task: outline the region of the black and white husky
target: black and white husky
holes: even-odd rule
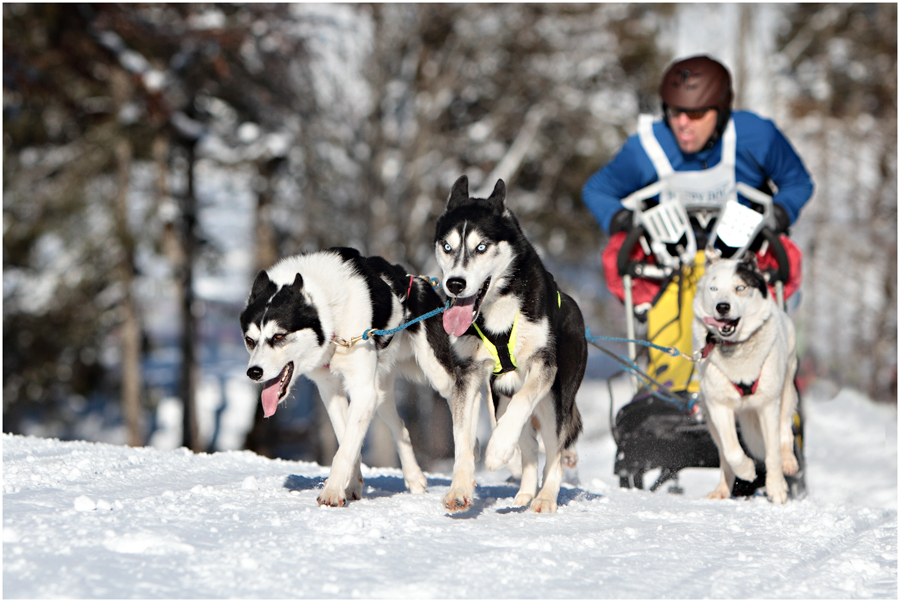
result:
[[[522,458],[522,479],[515,503],[539,512],[555,512],[563,474],[562,453],[573,445],[583,426],[574,400],[586,368],[587,350],[583,317],[574,299],[560,291],[505,203],[506,189],[500,179],[488,199],[469,198],[467,176],[460,177],[453,186],[445,210],[436,223],[435,250],[445,292],[454,301],[443,317],[443,325],[461,359],[474,365],[457,383],[452,408],[456,456],[451,488],[443,502],[451,512],[471,506],[474,490],[474,423],[478,409],[478,389],[490,377],[491,409],[497,422],[486,449],[485,463],[488,470],[497,470],[508,464],[519,446]],[[546,453],[542,485],[538,493],[538,445],[534,429],[539,429]]]
[[[393,395],[394,371],[412,380],[426,381],[449,401],[455,380],[453,352],[438,320],[421,321],[392,335],[378,335],[357,339],[369,330],[389,330],[444,304],[430,284],[379,257],[363,257],[353,248],[336,248],[286,258],[257,275],[240,320],[250,358],[247,376],[264,384],[261,399],[265,417],[273,415],[300,375],[308,376],[317,386],[339,442],[331,472],[318,499],[319,505],[340,506],[361,496],[360,452],[365,435],[375,410],[388,426],[395,440],[406,485],[412,493],[424,493],[427,481],[416,461],[407,430],[397,413]]]
[[[719,259],[714,249],[707,249],[705,273],[699,282],[693,304],[694,313],[693,334],[694,349],[702,350],[703,359],[699,364],[701,402],[706,410],[709,429],[719,451],[721,472],[720,484],[708,497],[725,500],[731,496],[735,476],[751,482],[757,478],[754,460],[746,455],[738,439],[735,420],[740,424],[742,438],[752,456],[765,462],[766,472],[765,484],[767,497],[777,504],[785,503],[788,496],[788,485],[783,475],[794,475],[800,467],[793,451],[792,420],[799,404],[794,382],[797,365],[794,327],[790,319],[772,297],[752,252],[743,260]]]

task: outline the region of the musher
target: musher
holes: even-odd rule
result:
[[[710,196],[726,189],[734,190],[735,182],[742,182],[772,196],[777,234],[786,234],[813,191],[813,183],[799,156],[785,137],[772,122],[748,111],[733,111],[731,75],[722,64],[706,56],[696,56],[675,62],[665,72],[659,89],[664,119],[656,121],[644,115],[638,121],[638,133],[630,137],[613,160],[589,178],[582,190],[583,201],[607,233],[611,235],[610,245],[622,245],[623,235],[633,227],[633,214],[620,203],[627,196],[657,181],[662,181],[674,189],[704,190]],[[675,347],[691,355],[691,304],[696,282],[702,274],[703,261],[700,255],[692,268],[682,276],[686,282],[671,282],[654,300],[653,306],[647,313],[648,334],[655,344]],[[659,375],[671,390],[695,392],[698,387],[690,361],[650,350],[650,375]]]

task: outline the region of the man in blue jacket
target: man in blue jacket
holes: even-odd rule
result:
[[[785,137],[772,122],[747,111],[732,111],[733,97],[730,74],[722,64],[706,56],[697,56],[675,62],[665,72],[660,87],[664,119],[655,122],[650,116],[640,116],[637,134],[630,137],[615,158],[592,176],[583,186],[582,199],[605,231],[611,235],[628,231],[634,226],[632,213],[620,201],[633,193],[659,181],[672,193],[683,198],[724,199],[734,193],[736,182],[742,182],[772,196],[776,232],[785,234],[813,192],[813,184],[801,160]],[[648,333],[658,345],[677,348],[688,355],[692,352],[691,323],[693,318],[691,306],[696,284],[704,268],[701,256],[694,264],[677,273],[674,280],[663,282],[651,301],[634,299],[635,307],[646,319]],[[650,372],[674,391],[695,392],[699,387],[692,362],[650,349]],[[607,267],[608,285],[618,296],[615,267]],[[617,253],[624,237],[613,236],[607,252]]]
[[[732,91],[730,74],[722,64],[706,56],[697,56],[675,62],[664,74],[660,87],[664,120],[652,123],[652,135],[674,172],[710,170],[720,165],[723,154],[723,135],[732,121],[736,140],[733,178],[773,196],[778,231],[784,232],[794,221],[814,190],[812,181],[801,160],[785,137],[772,122],[748,111],[732,111]],[[623,208],[620,199],[660,179],[659,171],[665,170],[664,158],[655,158],[645,147],[649,136],[632,135],[616,157],[587,181],[582,190],[583,200],[605,231],[611,234],[632,228],[631,212]]]

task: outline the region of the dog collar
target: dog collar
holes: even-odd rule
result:
[[[736,344],[735,343],[716,338],[709,332],[707,332],[706,343],[704,347],[701,352],[701,358],[706,359],[716,344],[728,345]]]

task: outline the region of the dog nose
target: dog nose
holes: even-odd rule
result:
[[[446,283],[446,287],[452,294],[457,295],[461,293],[466,287],[466,283],[464,279],[458,278],[450,278]]]
[[[263,374],[263,369],[259,367],[256,366],[249,368],[247,372],[247,376],[254,381],[258,381],[262,378]]]
[[[721,315],[727,315],[730,310],[730,304],[725,302],[721,302],[716,305],[716,311]]]

